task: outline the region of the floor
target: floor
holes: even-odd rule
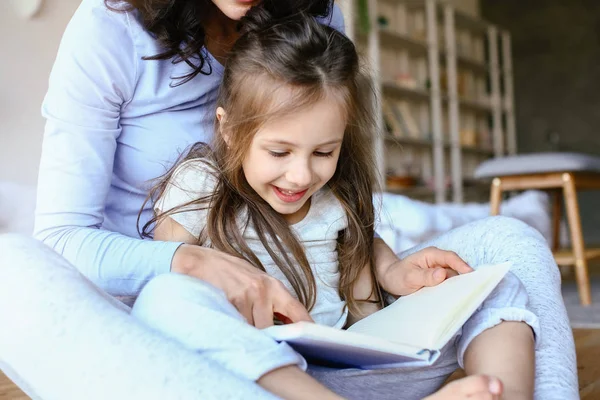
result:
[[[600,399],[600,361],[600,329],[593,330],[589,329],[576,329],[574,333],[578,359],[580,394],[582,400],[595,400]],[[0,400],[26,400],[30,398],[25,395],[2,374],[0,372]]]
[[[575,330],[574,332],[578,361],[579,383],[581,400],[593,400],[600,399],[600,361],[600,329],[593,330]]]
[[[26,400],[30,398],[22,392],[7,378],[0,372],[0,400]]]

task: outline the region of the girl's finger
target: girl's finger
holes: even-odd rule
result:
[[[430,266],[439,266],[445,268],[449,268],[458,272],[459,273],[466,273],[474,271],[463,259],[454,252],[434,248],[431,252],[432,257],[428,260]]]
[[[418,289],[422,287],[426,287],[435,286],[439,284],[445,280],[448,277],[444,268],[435,267],[437,268],[428,268],[426,269],[416,268],[408,273],[406,277],[406,281],[413,287]]]

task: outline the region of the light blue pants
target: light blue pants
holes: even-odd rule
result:
[[[0,237],[0,368],[34,398],[53,399],[181,399],[272,398],[251,381],[258,375],[278,366],[303,362],[287,346],[274,343],[240,321],[235,330],[221,329],[218,318],[226,318],[229,323],[236,323],[235,312],[218,291],[205,284],[193,285],[200,288],[197,297],[187,300],[202,300],[200,311],[212,313],[210,322],[201,318],[197,324],[166,324],[172,332],[161,332],[148,326],[154,317],[164,321],[186,321],[176,303],[186,299],[183,294],[165,297],[174,300],[163,302],[171,307],[160,313],[160,302],[148,307],[150,320],[142,312],[133,317],[127,308],[94,286],[61,257],[34,240],[14,235]],[[537,232],[520,222],[502,217],[494,217],[463,226],[427,244],[455,251],[472,265],[513,261],[513,273],[523,282],[529,296],[529,308],[539,317],[540,329],[536,353],[536,399],[578,399],[574,344],[560,292],[560,276],[545,241]],[[377,383],[379,388],[394,388],[395,398],[404,398],[406,378],[424,371],[389,371],[374,377],[355,370],[330,371],[312,368],[309,372],[339,392],[339,386]],[[425,372],[432,374],[432,384],[417,387],[430,392],[455,365],[461,354],[460,343],[468,342],[463,334],[444,358],[448,364],[440,363]],[[170,279],[165,277],[148,287],[150,299],[163,298],[174,285],[159,283]],[[523,310],[523,298],[518,291],[511,295],[516,309]],[[380,392],[363,392],[363,398],[380,397]],[[382,389],[381,398],[388,396],[391,389]],[[190,321],[198,317],[188,310]],[[412,398],[422,394],[406,392]],[[197,301],[186,301],[186,308]]]

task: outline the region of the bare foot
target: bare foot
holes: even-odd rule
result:
[[[425,400],[461,400],[465,399],[474,400],[497,400],[501,399],[503,391],[502,383],[497,378],[484,375],[473,375],[452,382],[444,386],[440,390],[424,399]]]

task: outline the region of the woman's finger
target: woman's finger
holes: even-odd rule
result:
[[[292,296],[282,284],[276,293],[278,293],[273,299],[273,311],[279,313],[293,322],[307,321],[308,322],[314,322],[303,304]]]
[[[273,320],[274,316],[273,307],[271,303],[267,297],[261,297],[257,299],[256,298],[252,306],[252,310],[254,325],[257,329],[262,329],[273,325]]]
[[[238,299],[231,299],[230,301],[238,311],[246,320],[250,325],[254,325],[253,307],[252,303],[247,297],[242,300]]]

